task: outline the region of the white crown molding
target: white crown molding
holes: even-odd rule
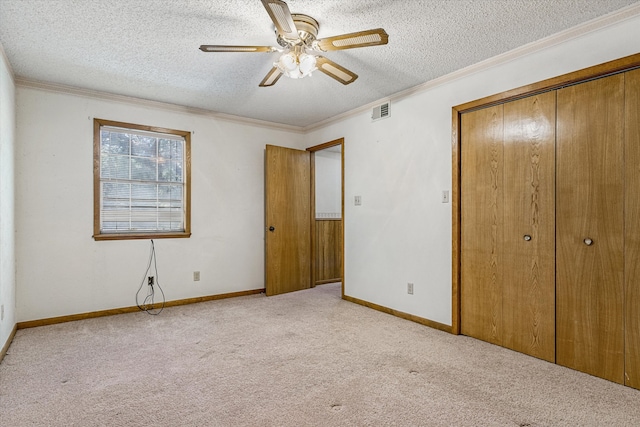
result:
[[[470,75],[514,60],[553,46],[566,42],[640,15],[640,2],[639,2],[618,10],[530,43],[445,75],[381,99],[302,128],[305,133],[322,128],[368,111],[374,107],[386,102],[394,102],[418,93],[423,92]]]
[[[0,55],[3,58],[9,72],[9,75],[11,79],[13,84],[16,85],[16,78],[10,62],[3,47],[2,43],[0,43]]]
[[[306,132],[302,127],[277,123],[256,119],[249,118],[197,108],[127,96],[94,90],[28,79],[20,77],[16,77],[15,82],[17,86],[41,90],[50,92],[67,94],[95,99],[99,99],[146,107],[210,117],[218,119],[247,125],[263,127],[281,131],[293,132],[302,134]]]

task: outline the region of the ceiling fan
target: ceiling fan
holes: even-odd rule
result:
[[[340,82],[345,85],[350,84],[358,78],[357,74],[316,53],[322,52],[388,44],[388,36],[384,29],[380,28],[346,34],[320,39],[316,39],[319,27],[318,22],[310,16],[302,14],[291,14],[286,3],[280,0],[261,0],[275,26],[278,44],[281,48],[269,46],[237,46],[215,45],[201,45],[199,49],[205,52],[281,52],[282,54],[259,85],[261,87],[273,86],[283,74],[291,78],[302,78],[310,75],[313,71],[318,70]]]

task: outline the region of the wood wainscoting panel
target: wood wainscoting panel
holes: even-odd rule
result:
[[[625,385],[640,389],[640,243],[640,69],[625,73],[625,98],[626,102],[625,115],[625,190],[625,317]]]
[[[556,248],[556,303],[557,307],[556,358],[558,364],[619,383],[623,383],[624,365],[624,276],[624,166],[623,136],[624,126],[624,74],[619,74],[557,90]]]
[[[315,223],[316,237],[315,241],[316,245],[315,280],[315,284],[320,284],[341,281],[342,249],[342,220],[323,220],[317,219]]]

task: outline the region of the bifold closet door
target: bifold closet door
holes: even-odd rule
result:
[[[552,91],[504,104],[504,227],[503,316],[504,328],[503,345],[514,350],[553,362],[555,361],[555,142],[556,94]]]
[[[555,255],[554,199],[555,147],[555,93],[551,92],[463,114],[461,119],[462,153],[461,205],[462,225],[461,248],[461,333],[550,361],[555,360]]]
[[[502,325],[503,200],[503,106],[499,105],[463,114],[461,118],[461,318],[461,333],[491,343],[502,345]]]
[[[625,184],[625,283],[625,384],[631,387],[640,388],[640,70],[636,70],[625,73],[625,99],[626,103],[625,126],[625,169],[626,173]]]
[[[623,150],[624,132],[624,75],[620,74],[557,90],[556,243],[556,308],[556,359],[559,364],[619,383],[623,383],[624,361],[624,301],[623,297],[624,247],[624,154]]]

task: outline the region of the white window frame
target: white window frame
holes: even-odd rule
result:
[[[93,239],[98,240],[116,240],[170,238],[187,238],[191,236],[190,220],[191,182],[191,132],[107,120],[94,118],[94,228]],[[172,182],[172,185],[182,184],[182,206],[183,220],[181,230],[128,230],[122,231],[104,230],[101,216],[102,208],[102,182],[119,182],[112,179],[103,179],[101,173],[102,166],[101,139],[101,132],[104,128],[115,129],[125,131],[129,131],[134,134],[151,134],[160,138],[165,137],[178,137],[184,140],[183,147],[182,182]],[[159,181],[156,176],[156,180],[150,180],[138,181],[144,183],[153,183],[168,184],[163,181]],[[129,179],[125,181],[130,183],[134,181]]]

